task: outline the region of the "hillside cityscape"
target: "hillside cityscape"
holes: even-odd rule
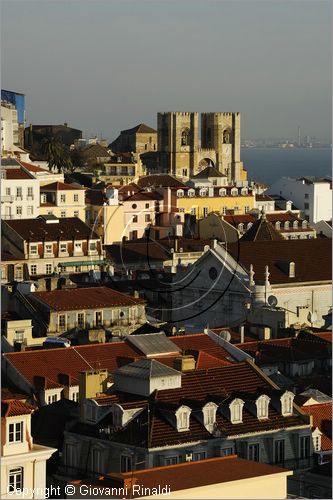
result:
[[[331,6],[328,0],[286,1],[235,0],[119,1],[2,0],[1,183],[1,498],[6,499],[295,499],[332,498],[332,157],[331,130]]]

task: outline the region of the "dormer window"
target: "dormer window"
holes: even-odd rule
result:
[[[37,255],[38,251],[37,249],[37,245],[30,245],[30,254],[33,255]]]
[[[238,225],[238,229],[240,233],[243,233],[244,229],[244,225],[243,223],[239,223]]]
[[[236,398],[231,402],[229,406],[231,423],[234,424],[242,423],[242,412],[244,404],[244,401],[238,398]]]
[[[177,428],[178,432],[188,431],[189,429],[189,422],[190,418],[191,410],[189,407],[185,406],[181,406],[176,412],[176,416]]]
[[[293,224],[293,228],[296,229],[298,228],[298,221],[294,221]]]
[[[208,402],[202,409],[203,415],[203,419],[205,428],[210,432],[212,432],[213,431],[216,420],[217,405],[216,404],[212,402]]]
[[[231,195],[233,196],[237,196],[238,194],[238,189],[237,188],[233,188],[231,191]]]
[[[287,221],[284,223],[284,229],[289,229],[290,225],[290,223],[291,222]]]
[[[248,230],[252,227],[253,223],[249,222],[247,225],[247,230]]]
[[[242,188],[241,193],[243,195],[248,195],[248,189],[246,188]]]
[[[207,188],[201,188],[199,192],[200,196],[207,196],[208,193]]]
[[[21,422],[17,422],[9,423],[8,430],[8,442],[10,443],[14,443],[23,442],[23,421],[19,421]]]
[[[258,419],[267,419],[268,417],[268,410],[270,399],[269,397],[265,395],[261,395],[256,401],[257,411],[257,415]]]
[[[188,196],[190,197],[194,197],[195,195],[195,190],[194,189],[190,189],[188,192]]]
[[[184,191],[182,189],[178,189],[180,190],[177,190],[177,196],[179,197],[183,197],[184,195]]]
[[[225,188],[221,188],[220,190],[219,188],[219,196],[226,196],[226,190]]]
[[[302,223],[302,229],[306,229],[308,224],[307,225],[307,221],[305,220],[303,220]]]
[[[275,224],[275,229],[279,231],[280,231],[281,225],[280,221],[277,221]]]
[[[281,410],[282,416],[291,416],[293,413],[293,405],[294,395],[291,391],[286,391],[281,397],[280,399],[281,403]]]
[[[312,436],[313,444],[313,448],[315,452],[319,452],[321,451],[322,443],[321,445],[322,433],[317,426],[317,428],[313,431]]]

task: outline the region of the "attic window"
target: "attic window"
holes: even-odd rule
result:
[[[231,423],[234,424],[242,423],[242,410],[244,405],[244,401],[240,399],[236,398],[231,402],[229,406]]]
[[[222,188],[223,189],[219,189],[219,196],[226,196],[226,189]]]
[[[267,419],[268,417],[268,408],[270,400],[270,398],[269,397],[265,395],[261,395],[256,401],[257,411],[257,415],[258,419]]]
[[[291,416],[293,413],[293,405],[294,395],[291,391],[286,391],[281,397],[280,399],[281,403],[281,410],[282,416]]]
[[[181,406],[175,413],[176,417],[177,427],[178,432],[188,431],[189,429],[189,422],[190,418],[191,410],[189,407],[185,406]]]
[[[208,402],[202,409],[203,415],[204,425],[206,429],[210,432],[212,432],[213,431],[216,420],[217,405],[216,404],[212,402]]]

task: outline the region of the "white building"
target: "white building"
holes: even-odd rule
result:
[[[2,400],[1,427],[1,498],[6,499],[11,498],[15,499],[22,498],[46,498],[46,462],[57,449],[39,445],[34,443],[31,434],[31,415],[33,408],[26,404],[24,401],[16,399]]]
[[[14,105],[3,101],[1,103],[1,149],[2,153],[5,151],[10,151],[15,147],[19,145],[19,127],[18,122],[17,111]]]
[[[288,200],[292,200],[295,205],[299,208],[304,216],[312,223],[316,223],[322,220],[330,220],[332,217],[332,185],[330,180],[321,178],[308,177],[304,177],[296,179],[286,177],[282,177],[277,181],[268,189],[268,193],[274,195],[278,195]]]
[[[39,209],[40,187],[39,181],[30,172],[26,170],[14,159],[7,159],[4,166],[2,160],[1,181],[1,218],[6,220],[11,219],[33,219],[39,215]]]

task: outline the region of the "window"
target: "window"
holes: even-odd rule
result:
[[[209,432],[213,431],[216,420],[216,416],[217,406],[214,402],[209,402],[202,408],[204,420],[204,425]]]
[[[82,250],[82,242],[75,242],[75,251],[77,252],[81,252]]]
[[[242,410],[244,405],[244,401],[240,399],[234,399],[230,404],[229,406],[231,418],[231,421],[233,424],[242,423]]]
[[[281,397],[280,399],[281,403],[281,410],[282,416],[291,416],[293,413],[293,405],[294,395],[291,391],[286,391]]]
[[[78,202],[79,201],[79,197],[78,194],[74,194],[74,202]]]
[[[296,229],[298,228],[298,221],[294,221],[293,224],[293,228]]]
[[[138,216],[136,215],[134,215],[132,219],[132,220],[133,223],[137,223],[138,221]]]
[[[17,187],[16,190],[16,194],[17,198],[22,198],[22,189],[21,187]]]
[[[46,244],[45,247],[45,253],[49,254],[53,253],[53,251],[52,244]]]
[[[188,196],[190,197],[194,197],[195,195],[195,191],[193,189],[189,189],[191,190],[188,190]]]
[[[184,192],[181,188],[180,190],[177,190],[177,196],[179,197],[183,197],[184,196]]]
[[[58,324],[60,328],[65,328],[66,326],[66,315],[64,314],[60,314],[58,317]]]
[[[132,457],[127,455],[121,455],[120,462],[120,466],[121,472],[131,472],[132,468]]]
[[[208,209],[209,211],[208,207],[203,207],[203,216],[206,217],[207,217],[208,213]]]
[[[97,247],[96,246],[96,242],[92,241],[90,242],[89,243],[89,251],[96,251]]]
[[[313,439],[313,447],[315,452],[319,452],[321,449],[321,434],[317,427],[316,432],[315,430],[312,437]],[[319,432],[316,434],[314,433]]]
[[[188,146],[189,144],[189,138],[190,132],[188,128],[187,128],[183,130],[181,134],[181,145],[184,146]]]
[[[193,461],[197,461],[206,459],[206,452],[204,451],[200,452],[194,452],[193,455]]]
[[[77,321],[78,327],[83,328],[85,325],[85,314],[83,313],[78,313],[77,317]]]
[[[30,254],[33,255],[37,255],[38,251],[37,245],[30,245]]]
[[[303,220],[302,223],[302,228],[305,229],[307,228],[307,224],[308,225],[306,220]]]
[[[304,199],[309,199],[309,195],[307,192],[304,197],[306,198]]]
[[[264,395],[261,395],[256,401],[257,411],[257,415],[258,419],[264,419],[268,418],[268,408],[270,399],[268,396]]]
[[[32,264],[30,267],[30,275],[37,275],[37,266],[36,264]]]
[[[79,393],[78,391],[73,393],[72,392],[72,397],[71,399],[76,402],[80,401],[79,400]]]
[[[137,239],[138,235],[138,232],[135,230],[130,233],[131,235],[130,239],[134,240]]]
[[[246,188],[242,188],[241,193],[243,195],[248,195],[248,189]]]
[[[181,406],[176,412],[177,429],[179,432],[184,431],[188,431],[189,429],[189,422],[190,418],[191,410],[190,408],[185,406]]]
[[[33,187],[28,187],[27,190],[27,196],[33,198]]]
[[[16,209],[16,214],[18,215],[22,215],[22,206],[17,206]]]
[[[33,215],[33,206],[28,206],[27,209],[27,215]]]
[[[24,330],[16,330],[15,333],[14,338],[15,342],[23,342],[24,340]]]
[[[149,203],[146,203],[145,206],[146,209],[149,209],[149,205],[150,207]]]
[[[220,455],[223,457],[224,456],[228,456],[233,454],[233,448],[231,447],[227,448],[225,448],[221,449]]]
[[[60,243],[60,253],[67,253],[67,243]]]
[[[245,210],[244,208],[246,214],[247,213],[250,211],[250,207],[249,206],[245,206]]]
[[[46,264],[46,274],[52,274],[53,270],[52,268],[52,264]]]
[[[178,462],[178,457],[176,456],[172,456],[174,457],[169,457],[165,458],[165,461],[164,462],[166,466],[173,465],[177,464]]]
[[[74,217],[79,217],[79,212],[78,211],[74,211]]]
[[[191,209],[191,215],[194,216],[196,215],[196,208],[194,207],[192,208]]]
[[[58,401],[58,395],[56,394],[52,394],[54,395],[49,395],[47,399],[48,404],[50,404],[54,403]]]
[[[276,441],[275,442],[274,449],[275,463],[279,463],[284,462],[285,456],[285,441],[283,440],[278,440]]]
[[[22,266],[20,266],[15,268],[15,278],[18,279],[23,279],[23,270]]]
[[[279,231],[280,231],[281,225],[281,224],[278,220],[275,224],[275,229]]]
[[[10,188],[6,188],[5,192],[7,196],[10,196],[11,194],[11,189]]]
[[[256,444],[250,444],[248,448],[248,459],[251,460],[258,462],[259,462],[259,443],[254,443]]]
[[[41,193],[41,203],[46,203],[47,201],[47,196],[44,192],[42,195]]]
[[[301,436],[300,439],[300,459],[304,459],[309,457],[310,455],[310,437],[308,436]]]
[[[96,448],[92,450],[92,471],[96,473],[102,473],[103,471],[103,462],[102,458],[103,458],[102,454],[102,450]]]
[[[307,210],[309,209],[309,203],[304,203],[304,209]]]
[[[9,443],[14,443],[23,442],[23,421],[19,421],[21,422],[10,423],[9,426]]]
[[[63,218],[67,217],[66,216],[66,211],[61,211],[60,217]]]
[[[237,196],[238,194],[238,189],[237,188],[233,188],[231,191],[231,195],[233,196]]]
[[[60,197],[60,201],[61,203],[65,203],[66,201],[66,195],[65,194],[61,194]]]
[[[226,194],[226,190],[225,188],[221,188],[220,190],[219,188],[219,196],[225,196]]]
[[[18,490],[23,490],[23,467],[18,467],[9,470],[8,483],[8,485],[9,493],[14,492]]]
[[[150,222],[151,221],[151,217],[150,214],[146,214],[145,217],[145,222]]]
[[[137,208],[137,204],[132,204],[132,209],[136,209]]]

